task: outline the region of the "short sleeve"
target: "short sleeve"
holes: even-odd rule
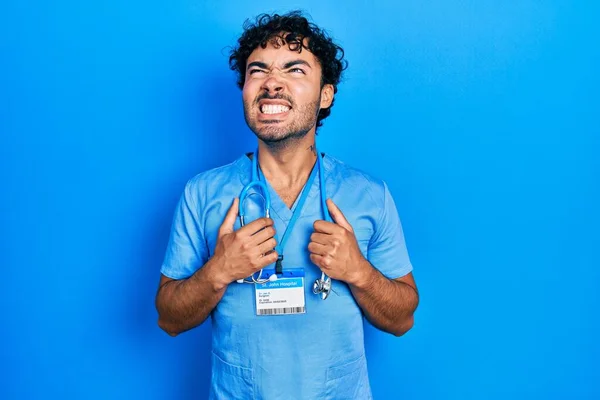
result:
[[[194,274],[208,260],[208,252],[200,217],[199,191],[193,180],[187,183],[176,207],[172,222],[171,230],[164,260],[161,269],[161,273],[166,276],[173,279],[184,279]]]
[[[395,279],[403,276],[411,272],[413,268],[410,261],[400,220],[395,204],[386,184],[384,182],[384,200],[381,214],[368,248],[368,261],[383,274],[390,279]]]

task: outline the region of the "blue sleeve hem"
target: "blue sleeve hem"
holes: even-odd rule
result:
[[[401,268],[397,270],[393,271],[393,274],[383,274],[389,279],[394,280],[405,276],[412,272],[413,268],[412,264],[411,263],[407,264],[406,264]]]
[[[177,273],[171,268],[163,264],[160,270],[160,273],[165,276],[171,279],[178,280],[186,279],[190,277],[192,275],[187,275],[179,273]]]

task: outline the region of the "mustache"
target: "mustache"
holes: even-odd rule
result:
[[[282,93],[278,93],[274,95],[270,96],[267,92],[265,92],[261,94],[255,99],[255,104],[257,104],[260,100],[267,99],[273,100],[277,99],[280,100],[284,100],[288,102],[292,105],[293,108],[294,104],[294,103],[291,97],[287,95]]]

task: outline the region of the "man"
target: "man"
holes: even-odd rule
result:
[[[198,326],[210,315],[213,321],[211,399],[371,399],[364,348],[363,315],[375,326],[400,337],[412,327],[418,296],[398,214],[386,184],[315,150],[316,129],[330,113],[344,67],[343,51],[328,35],[297,12],[281,15],[261,15],[254,24],[248,24],[230,58],[230,67],[239,74],[246,122],[258,139],[258,153],[247,154],[232,163],[197,175],[188,182],[177,208],[156,299],[160,327],[172,336]],[[262,197],[271,197],[270,215],[242,224],[237,211],[263,207]],[[267,194],[255,188],[240,209],[238,195],[252,179],[266,183]],[[320,288],[313,294],[313,282],[323,277]],[[331,293],[322,287],[331,282]]]

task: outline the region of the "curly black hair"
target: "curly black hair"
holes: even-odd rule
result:
[[[236,46],[230,51],[229,64],[230,68],[238,74],[237,84],[240,89],[244,87],[247,60],[251,53],[259,46],[266,49],[268,42],[277,47],[287,44],[290,50],[301,52],[304,48],[311,52],[318,60],[322,68],[321,88],[326,84],[333,85],[334,93],[337,93],[337,87],[348,64],[344,57],[344,50],[339,45],[335,44],[327,32],[308,20],[300,11],[292,11],[283,15],[273,14],[262,14],[256,17],[255,21],[246,20],[243,26],[244,30]],[[317,128],[322,126],[322,121],[330,115],[333,102],[329,108],[320,110],[317,119]]]

